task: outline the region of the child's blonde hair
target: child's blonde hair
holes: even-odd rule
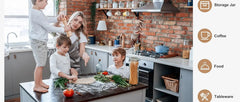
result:
[[[119,52],[120,55],[125,57],[123,61],[125,61],[126,56],[126,52],[125,49],[121,48],[117,48],[113,50],[112,55],[118,54]]]

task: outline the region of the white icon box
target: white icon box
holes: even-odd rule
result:
[[[205,10],[209,10],[210,8],[210,1],[200,1],[200,9]]]
[[[207,62],[203,62],[203,63],[200,68],[200,70],[210,70],[210,68],[207,64]]]

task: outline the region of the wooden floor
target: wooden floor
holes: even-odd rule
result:
[[[4,101],[6,102],[20,102],[20,97],[16,98],[7,100]]]

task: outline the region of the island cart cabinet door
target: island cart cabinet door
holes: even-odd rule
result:
[[[93,66],[93,61],[94,61],[94,54],[93,53],[95,52],[92,50],[91,49],[88,49],[86,48],[86,52],[89,55],[90,58],[87,64],[87,66],[82,68],[84,68],[83,70],[84,70],[84,73],[92,73],[91,69],[94,68],[95,66]],[[85,66],[84,63],[83,63],[83,65],[80,66]],[[85,62],[83,61],[83,62]]]
[[[99,60],[100,58],[101,60],[101,62],[99,63],[101,63],[103,68],[101,69],[103,70],[107,70],[108,62],[108,53],[103,52],[99,51],[94,51],[94,56],[95,54],[94,59],[94,69],[91,71],[96,72],[96,66]]]
[[[108,53],[108,61],[109,59],[108,64],[108,68],[109,66],[114,64],[113,59],[113,57],[111,53]]]
[[[180,88],[179,93],[179,102],[192,102],[193,100],[193,74],[192,70],[188,70],[182,69],[180,71],[180,84],[179,88],[180,86],[179,90]]]

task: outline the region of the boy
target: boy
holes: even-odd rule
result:
[[[112,52],[114,64],[109,66],[108,71],[109,72],[114,73],[112,74],[120,75],[124,78],[129,78],[130,74],[130,72],[129,67],[128,67],[124,65],[124,61],[126,56],[126,51],[122,48],[116,48],[118,49],[114,49],[113,54]]]
[[[37,92],[47,92],[49,87],[49,86],[42,82],[42,71],[46,63],[47,58],[47,54],[48,48],[47,49],[48,32],[58,32],[63,33],[71,30],[71,28],[67,26],[67,27],[64,28],[56,27],[52,25],[50,25],[50,23],[54,23],[58,21],[61,21],[64,17],[64,15],[60,15],[57,17],[51,18],[47,18],[43,13],[41,10],[44,9],[47,4],[47,0],[32,0],[33,7],[30,12],[30,18],[29,16],[30,24],[30,32],[29,36],[33,53],[36,64],[37,64],[34,73],[34,78],[35,84],[33,90]]]
[[[69,48],[71,45],[71,40],[65,35],[61,35],[57,38],[56,45],[57,51],[51,55],[50,60],[50,68],[51,74],[50,78],[53,79],[61,77],[66,78],[70,80],[72,80],[74,81],[78,79],[77,74],[78,76],[78,72],[75,69],[70,67],[70,58],[68,53],[69,49]],[[71,73],[72,75],[69,74]]]

